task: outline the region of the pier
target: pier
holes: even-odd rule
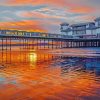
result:
[[[0,34],[0,46],[2,51],[5,50],[10,50],[14,47],[12,46],[20,46],[21,49],[40,49],[38,50],[43,49],[55,49],[70,48],[76,48],[91,47],[100,47],[100,40],[99,38],[85,39],[77,38],[79,39],[72,38],[68,38],[63,36],[59,36],[57,37],[53,34],[52,38],[50,35],[42,36],[44,35],[37,36],[27,35],[26,36],[24,31],[24,35],[22,35],[16,34],[18,35],[11,34],[7,35],[9,34]],[[13,44],[13,41],[18,41],[18,43]]]

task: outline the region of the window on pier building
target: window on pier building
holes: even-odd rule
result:
[[[81,26],[73,27],[73,30],[85,30],[86,29],[86,25]]]
[[[2,34],[2,31],[0,29],[0,34]]]
[[[8,31],[5,33],[8,35],[12,34]]]
[[[79,35],[86,34],[86,30],[75,30],[74,32],[73,30],[73,35]]]
[[[98,26],[100,26],[100,19],[98,22]]]
[[[23,32],[18,32],[18,35],[21,36],[23,35]]]
[[[92,22],[90,25],[89,23],[89,28],[94,28],[95,26],[94,22],[93,24]]]
[[[97,28],[96,31],[97,34],[100,34],[100,28]]]
[[[96,30],[94,29],[92,29],[91,32],[92,36],[94,34],[96,34]]]

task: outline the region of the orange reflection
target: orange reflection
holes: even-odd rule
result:
[[[55,66],[54,64],[53,66],[53,62],[58,63],[54,61],[56,60],[50,61],[51,58],[52,60],[52,55],[48,54],[44,54],[39,52],[32,52],[28,51],[30,52],[12,52],[11,57],[13,58],[11,59],[12,63],[10,65],[8,62],[10,60],[8,60],[10,56],[6,56],[9,54],[9,51],[7,55],[6,53],[2,55],[4,55],[4,68],[1,68],[0,71],[0,100],[15,100],[19,99],[26,100],[28,99],[33,100],[43,100],[47,99],[52,100],[64,100],[62,99],[69,100],[73,100],[76,98],[77,100],[81,100],[81,98],[77,98],[75,97],[89,96],[96,96],[96,89],[99,90],[100,88],[99,80],[98,83],[95,81],[96,77],[92,74],[91,74],[84,72],[79,71],[71,72],[71,71],[67,73],[62,75],[61,72],[61,67],[59,67],[60,65]],[[41,63],[36,63],[39,61]],[[1,56],[0,54],[0,58],[2,58]]]
[[[35,69],[36,67],[37,58],[37,54],[35,53],[30,53],[29,56],[30,65],[32,69]]]
[[[30,62],[35,63],[37,60],[37,54],[35,53],[30,53],[29,56]]]

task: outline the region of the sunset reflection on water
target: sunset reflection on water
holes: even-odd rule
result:
[[[29,54],[30,62],[36,62],[37,60],[37,54],[35,53],[31,53]]]
[[[74,56],[66,54],[70,51],[70,53],[76,52],[76,51],[81,54],[81,53],[85,52],[85,54],[89,52],[97,52],[93,50],[87,50],[69,49],[67,50],[62,50],[42,51],[16,51],[9,52],[11,51],[6,52],[6,51],[0,53],[0,100],[100,100],[100,59],[96,54],[92,56],[83,56],[78,54],[78,56],[74,55]],[[60,55],[63,54],[63,56]]]
[[[30,65],[33,69],[35,69],[37,60],[37,54],[35,53],[29,53],[29,57]]]

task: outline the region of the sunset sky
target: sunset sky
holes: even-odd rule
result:
[[[55,33],[60,32],[60,28],[59,24],[63,22],[67,22],[71,24],[74,23],[88,21],[93,21],[96,17],[100,17],[100,0],[0,0],[0,28],[5,29],[5,28],[10,29],[30,30],[42,31],[47,32],[51,32]]]

